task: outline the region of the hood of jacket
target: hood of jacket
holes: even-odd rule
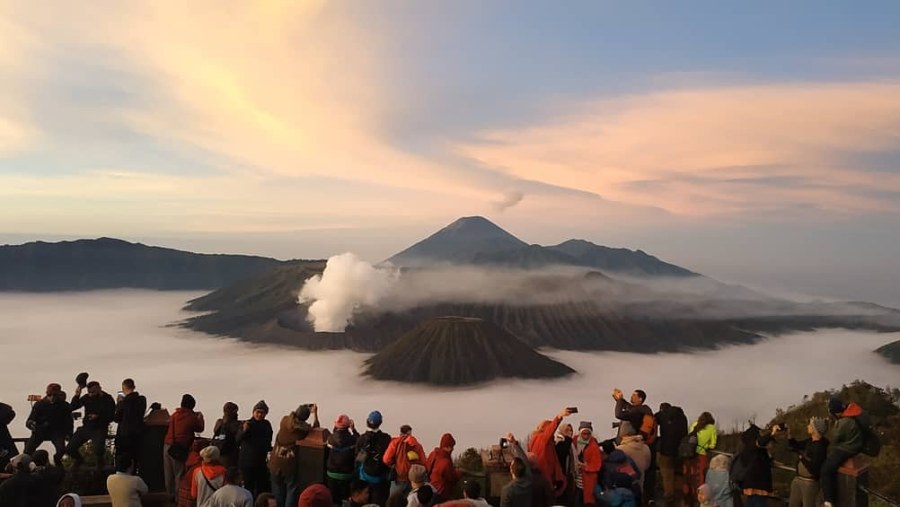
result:
[[[857,417],[863,414],[863,410],[862,410],[861,406],[854,402],[848,404],[846,409],[841,413],[841,417]]]

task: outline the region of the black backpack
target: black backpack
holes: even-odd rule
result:
[[[876,457],[879,455],[882,443],[878,434],[870,425],[862,424],[864,423],[854,416],[854,419],[859,427],[863,437],[863,446],[861,450],[862,453],[872,457]]]
[[[686,459],[694,458],[697,454],[696,449],[698,445],[698,441],[697,432],[700,428],[696,428],[683,438],[679,444],[678,451],[679,458]]]
[[[357,456],[357,461],[361,462],[362,469],[367,475],[374,476],[382,476],[385,468],[383,461],[383,450],[377,441],[377,434],[366,435],[366,440],[361,450]]]

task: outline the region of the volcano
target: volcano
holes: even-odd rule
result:
[[[525,343],[492,322],[483,319],[450,316],[430,319],[402,336],[383,350],[366,361],[365,374],[377,379],[448,386],[475,384],[501,378],[523,378],[532,379],[561,377],[575,373],[571,368],[537,352]]]

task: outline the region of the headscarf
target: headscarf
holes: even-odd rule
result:
[[[56,506],[59,507],[64,499],[68,497],[72,498],[74,502],[75,507],[82,507],[82,503],[81,499],[79,495],[74,493],[69,493],[62,496],[57,502]]]

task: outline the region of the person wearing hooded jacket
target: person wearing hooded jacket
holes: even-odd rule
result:
[[[234,402],[226,402],[223,406],[223,416],[215,421],[213,432],[213,445],[216,445],[220,451],[220,460],[226,468],[238,467],[239,457],[239,448],[236,442],[236,437],[242,426],[238,416],[239,408]]]
[[[657,460],[663,485],[665,505],[675,505],[677,492],[676,485],[676,470],[679,465],[678,447],[681,441],[689,433],[687,418],[682,408],[668,403],[661,403],[659,412],[655,415],[659,429],[659,438],[657,442]]]
[[[583,420],[579,425],[579,431],[573,443],[573,449],[572,453],[575,459],[575,468],[573,477],[575,485],[575,506],[593,505],[596,503],[594,491],[598,481],[598,474],[602,467],[602,456],[598,441],[594,438],[592,423]]]
[[[376,410],[369,413],[366,422],[368,430],[358,438],[356,448],[357,456],[356,461],[357,473],[360,479],[370,484],[370,502],[384,507],[390,495],[389,469],[382,459],[392,440],[390,435],[381,431],[380,427],[383,423],[382,413]]]
[[[326,467],[326,482],[335,503],[339,504],[350,497],[352,480],[354,475],[354,467],[356,454],[355,450],[359,435],[355,427],[355,423],[345,414],[341,414],[335,419],[333,431],[328,437],[326,444],[328,451]]]
[[[554,497],[562,495],[565,491],[567,486],[567,480],[557,456],[554,436],[563,418],[572,414],[569,408],[564,408],[551,420],[544,420],[539,423],[532,434],[528,450],[536,455],[539,467],[550,482],[554,490]]]
[[[834,397],[829,400],[828,411],[836,420],[828,439],[829,443],[826,458],[821,469],[820,482],[824,499],[825,507],[832,507],[837,497],[837,471],[844,462],[862,451],[865,441],[863,428],[869,426],[870,422],[868,414],[856,403],[846,404],[838,398]]]
[[[311,429],[320,427],[315,405],[307,404],[301,404],[298,408],[281,419],[268,465],[271,474],[272,490],[275,495],[277,507],[290,506],[296,505],[301,492],[298,475],[298,447],[301,441],[306,438]],[[307,422],[311,414],[315,414],[312,426]]]
[[[412,427],[408,425],[402,425],[398,436],[393,438],[384,454],[383,462],[392,469],[393,479],[390,490],[390,496],[408,493],[412,487],[409,478],[409,467],[413,464],[422,464],[426,456],[423,446],[412,434]]]
[[[782,429],[780,425],[773,425],[771,432],[763,432],[754,423],[741,434],[742,449],[736,456],[732,463],[730,477],[733,483],[740,488],[744,497],[744,507],[764,507],[773,490],[772,468],[773,460],[767,448],[768,444],[773,442]]]
[[[203,431],[205,427],[204,418],[202,412],[195,412],[196,402],[195,398],[189,394],[183,394],[180,405],[169,418],[168,428],[164,440],[163,460],[166,491],[171,498],[177,499],[179,481],[185,470],[185,462],[174,458],[170,453],[170,449],[174,446],[179,446],[189,452],[194,442],[194,435]]]
[[[197,507],[203,507],[208,499],[218,490],[225,485],[225,481],[226,469],[219,463],[220,453],[218,448],[214,446],[208,446],[199,452],[202,459],[202,464],[194,473],[191,480],[191,497],[195,499]]]
[[[438,498],[442,501],[449,499],[456,485],[462,478],[462,472],[456,469],[453,463],[452,454],[456,444],[454,437],[449,433],[445,433],[441,437],[438,447],[434,448],[427,458],[425,466],[428,471],[430,476],[430,482],[436,491]]]
[[[266,418],[270,407],[262,400],[253,406],[252,418],[243,423],[241,429],[236,436],[236,442],[240,446],[239,465],[245,488],[251,492],[255,498],[259,493],[269,491],[271,487],[271,481],[267,461],[267,457],[272,447],[273,429],[271,424]]]

